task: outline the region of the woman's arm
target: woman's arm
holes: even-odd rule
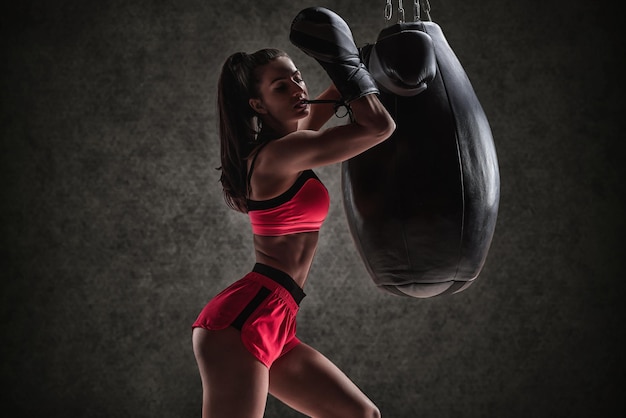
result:
[[[308,116],[299,122],[298,126],[298,130],[312,130],[316,131],[322,128],[322,126],[335,114],[335,108],[333,103],[323,103],[319,104],[310,104],[310,112]],[[317,97],[316,100],[332,100],[337,101],[341,100],[341,95],[333,83],[328,88]]]
[[[265,147],[264,152],[260,154],[255,166],[255,171],[274,177],[289,176],[304,170],[344,161],[358,155],[388,138],[395,129],[395,123],[375,94],[369,94],[350,103],[355,121],[345,125],[333,127],[319,131],[309,130],[296,131],[281,138],[271,142]]]

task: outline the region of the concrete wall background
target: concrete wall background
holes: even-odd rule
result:
[[[302,69],[312,92],[320,92],[327,80],[318,65],[288,44],[288,23],[301,8],[312,5],[330,6],[350,23],[359,46],[373,41],[384,24],[382,0],[297,1],[26,1],[2,7],[1,240],[2,404],[15,417],[199,417],[201,388],[190,344],[190,325],[209,297],[249,269],[253,255],[247,218],[225,208],[217,181],[219,160],[215,110],[216,80],[220,65],[231,52],[273,46],[287,50]],[[338,165],[319,170],[334,199],[299,317],[299,336],[335,361],[380,407],[385,417],[586,417],[624,411],[622,379],[624,375],[623,348],[624,190],[623,179],[624,43],[616,14],[582,1],[550,0],[539,2],[432,0],[432,12],[467,71],[491,123],[500,162],[502,184],[500,214],[492,248],[479,282],[462,294],[429,300],[402,299],[376,291],[356,254],[343,216]],[[301,416],[270,398],[267,417]]]

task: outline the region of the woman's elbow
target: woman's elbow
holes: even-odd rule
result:
[[[392,135],[396,128],[395,122],[387,110],[374,93],[363,97],[351,103],[351,105],[357,124],[365,128],[367,132],[381,141],[385,140]]]
[[[396,128],[396,124],[392,117],[388,113],[385,117],[381,118],[381,120],[376,122],[376,135],[380,140],[381,142],[389,138],[394,132]]]
[[[385,134],[387,138],[391,136],[395,131],[397,126],[394,120],[390,115],[387,119]]]

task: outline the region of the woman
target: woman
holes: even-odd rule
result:
[[[252,223],[256,263],[252,272],[226,289],[209,302],[194,324],[192,339],[203,387],[203,418],[251,418],[263,416],[268,392],[296,410],[313,417],[379,417],[378,409],[335,365],[318,352],[295,337],[295,317],[318,241],[319,229],[328,211],[328,192],[310,169],[346,160],[374,146],[389,137],[395,128],[394,122],[373,93],[350,102],[354,122],[345,125],[319,130],[335,112],[332,105],[309,106],[307,88],[298,69],[284,51],[264,49],[251,54],[237,53],[229,57],[223,66],[218,88],[223,189],[226,201],[232,208],[249,214]],[[332,85],[317,99],[340,100],[339,92]]]

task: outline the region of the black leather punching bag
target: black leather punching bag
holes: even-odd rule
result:
[[[364,62],[378,83],[381,101],[395,119],[397,127],[392,137],[374,148],[342,164],[342,183],[344,204],[349,225],[359,252],[373,280],[380,288],[397,295],[424,298],[459,292],[470,286],[480,273],[488,253],[495,227],[499,201],[500,185],[498,163],[490,126],[466,73],[436,23],[420,21],[393,25],[381,31],[375,44],[363,47],[361,51]],[[434,76],[424,76],[424,68],[433,65]]]

